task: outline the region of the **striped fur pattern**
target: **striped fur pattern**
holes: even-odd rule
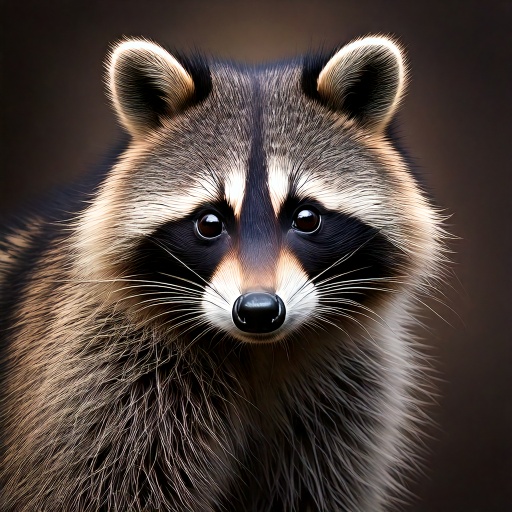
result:
[[[421,298],[435,294],[443,279],[445,255],[441,217],[417,184],[386,130],[405,89],[406,75],[402,49],[390,39],[376,36],[356,41],[330,56],[295,60],[284,64],[246,67],[215,61],[176,59],[159,46],[143,39],[119,42],[109,60],[109,91],[118,117],[132,138],[99,186],[64,221],[32,216],[2,239],[0,247],[1,354],[0,389],[0,509],[16,511],[315,511],[380,511],[404,495],[404,470],[414,462],[415,438],[426,418],[421,407],[426,394],[425,365],[411,331]],[[272,333],[247,333],[236,328],[231,315],[237,297],[255,290],[279,295],[286,307],[285,323]],[[197,235],[197,221],[208,211],[222,220],[222,233],[211,241]],[[292,227],[299,209],[312,208],[321,218],[317,231],[307,234]]]

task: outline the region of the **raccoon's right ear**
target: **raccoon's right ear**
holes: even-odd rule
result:
[[[115,45],[107,62],[108,75],[107,79],[110,96],[117,115],[121,123],[133,137],[138,137],[159,126],[163,117],[169,117],[182,110],[193,97],[195,90],[194,82],[191,76],[177,60],[163,48],[156,44],[143,39],[128,39]]]
[[[356,40],[340,49],[326,64],[318,75],[317,84],[317,95],[331,108],[344,114],[361,125],[377,131],[384,130],[395,112],[403,96],[407,79],[407,71],[402,51],[399,45],[387,37],[379,36],[371,36]]]

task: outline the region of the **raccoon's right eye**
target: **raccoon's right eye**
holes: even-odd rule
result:
[[[223,229],[223,223],[215,213],[210,212],[205,214],[204,214],[197,220],[196,225],[196,230],[199,236],[203,238],[210,239],[216,238],[222,233]]]

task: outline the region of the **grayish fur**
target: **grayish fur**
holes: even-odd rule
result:
[[[445,262],[441,218],[411,178],[403,160],[383,134],[370,131],[304,96],[300,88],[301,63],[295,62],[284,66],[247,69],[212,63],[212,91],[204,101],[165,121],[142,137],[136,137],[88,204],[47,243],[36,246],[36,256],[26,265],[24,283],[4,331],[1,419],[3,438],[0,467],[0,510],[26,511],[43,510],[296,511],[380,511],[403,494],[403,474],[417,450],[410,442],[424,423],[423,400],[427,400],[426,364],[410,331],[422,297],[436,295]],[[304,313],[300,325],[275,344],[244,343],[232,332],[217,328],[200,304],[207,286],[183,282],[183,288],[167,288],[167,307],[182,311],[182,325],[166,321],[159,304],[142,294],[137,276],[123,274],[125,259],[142,236],[169,219],[179,218],[196,192],[201,201],[224,183],[227,173],[246,168],[251,139],[250,80],[257,80],[262,92],[265,154],[268,160],[281,162],[298,183],[300,174],[317,179],[308,190],[329,204],[346,204],[345,211],[374,226],[408,257],[396,280],[365,283],[384,290],[379,300],[347,318],[342,306],[323,302],[312,315]],[[6,236],[0,248],[0,291],[4,301],[16,283],[17,264],[33,248],[43,220]],[[328,299],[329,285],[318,278],[314,293]]]

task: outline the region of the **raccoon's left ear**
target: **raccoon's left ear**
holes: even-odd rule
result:
[[[383,131],[391,119],[397,108],[404,93],[407,76],[407,72],[402,51],[398,45],[388,38],[377,36],[372,36],[356,40],[340,49],[327,63],[318,76],[317,85],[317,91],[320,97],[330,107],[346,115],[360,124],[378,131]]]
[[[107,78],[110,96],[115,110],[121,123],[133,137],[138,137],[159,126],[163,118],[174,115],[185,107],[194,95],[195,89],[192,77],[176,59],[164,49],[158,45],[143,39],[128,39],[121,42],[114,47],[107,64],[108,74]]]

